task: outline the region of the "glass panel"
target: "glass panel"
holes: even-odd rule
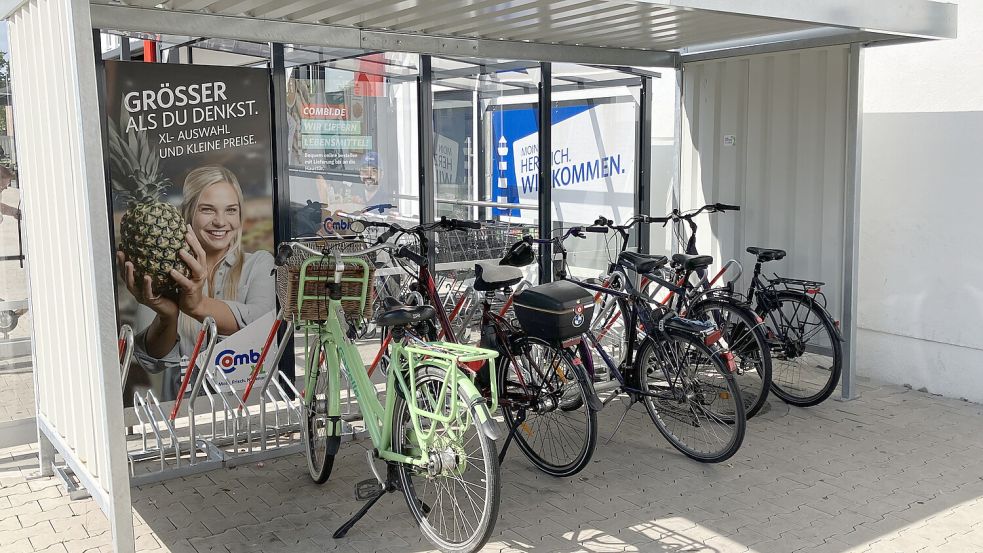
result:
[[[676,134],[677,105],[677,72],[671,69],[658,69],[661,73],[661,78],[652,79],[652,87],[650,98],[652,105],[652,137],[650,183],[650,197],[649,215],[660,216],[670,213],[674,202],[673,193],[675,186],[677,163],[675,144],[678,138]],[[649,225],[650,241],[650,252],[658,254],[666,254],[672,252],[669,228],[661,225]]]
[[[538,192],[536,172],[538,165],[538,92],[540,81],[540,71],[538,62],[463,58],[432,57],[434,126],[436,215],[488,222],[482,230],[465,233],[445,234],[438,238],[444,241],[437,261],[454,265],[439,265],[470,271],[475,260],[497,261],[511,245],[525,234],[538,235]],[[535,264],[527,268],[527,276],[533,280],[537,272]]]
[[[0,423],[29,418],[34,416],[34,389],[31,368],[31,318],[28,309],[28,283],[24,260],[25,246],[20,212],[21,192],[17,180],[13,122],[9,75],[9,50],[6,31],[0,35]],[[0,24],[6,30],[6,21]]]
[[[607,68],[555,62],[552,66],[552,183],[552,212],[555,229],[579,225],[590,225],[601,215],[618,223],[625,222],[635,214],[636,197],[639,106],[642,78],[632,74]],[[622,246],[622,240],[616,233],[602,234],[588,233],[586,239],[569,238],[565,244],[571,271],[575,276],[592,277],[605,271]],[[628,247],[634,249],[636,243],[634,236],[629,239]]]
[[[349,50],[289,45],[286,49],[288,138],[290,185],[290,227],[292,236],[348,234],[351,217],[371,206],[394,205],[385,214],[404,223],[415,224],[419,217],[417,83],[419,55],[403,53],[368,53]]]

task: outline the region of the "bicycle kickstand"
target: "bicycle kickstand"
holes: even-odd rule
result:
[[[369,452],[370,462],[375,478],[362,481],[356,484],[356,500],[367,500],[367,503],[346,522],[334,532],[333,538],[342,539],[366,513],[385,495],[398,490],[397,481],[393,464],[387,464],[387,470],[386,481],[382,480],[371,461],[371,452]]]
[[[333,538],[338,539],[344,538],[360,519],[364,517],[367,513],[384,495],[401,490],[396,473],[396,468],[394,464],[387,464],[387,474],[384,482],[372,462],[371,452],[367,452],[369,457],[370,466],[375,478],[362,481],[356,484],[356,500],[367,500],[367,503],[346,522],[333,533]],[[420,509],[427,515],[431,508],[425,503],[418,500]]]
[[[629,394],[630,399],[629,403],[621,417],[616,427],[610,436],[605,443],[605,446],[611,442],[623,423],[626,418],[628,413],[633,405],[638,401],[633,394]]]
[[[499,454],[499,465],[503,462],[507,453],[508,449],[514,438],[516,433],[524,423],[526,419],[526,409],[523,408],[519,410],[513,426],[508,434]]]

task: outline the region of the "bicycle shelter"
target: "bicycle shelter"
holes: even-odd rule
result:
[[[0,11],[10,23],[15,115],[21,155],[18,164],[25,195],[41,472],[50,476],[57,456],[68,465],[111,520],[117,552],[134,550],[118,355],[113,265],[100,70],[100,29],[146,38],[155,35],[207,37],[268,44],[274,103],[284,101],[284,44],[369,52],[404,52],[419,55],[419,70],[405,81],[417,89],[418,173],[401,176],[418,185],[418,217],[431,220],[440,211],[436,188],[433,89],[473,74],[468,62],[486,72],[505,69],[474,60],[493,59],[538,72],[538,82],[515,85],[544,105],[562,101],[565,90],[589,87],[589,82],[567,74],[562,84],[553,78],[564,63],[616,68],[645,96],[659,72],[676,73],[670,182],[656,182],[652,171],[651,104],[642,100],[637,110],[634,209],[659,216],[667,192],[670,206],[688,208],[714,202],[741,204],[742,212],[709,222],[701,249],[718,257],[748,260],[743,246],[758,245],[789,249],[791,271],[827,281],[831,308],[846,337],[842,397],[854,397],[863,67],[864,48],[955,36],[957,6],[926,0],[793,0],[782,2],[710,0],[618,0],[578,3],[551,0],[419,2],[324,0],[272,1],[158,0],[5,0]],[[553,186],[536,187],[539,232],[553,230]],[[551,151],[551,110],[539,110],[538,151]],[[275,163],[275,199],[286,203],[287,167]],[[538,182],[553,182],[553,155],[545,155],[535,165]],[[276,159],[285,156],[287,132],[282,118],[273,130]],[[640,240],[640,248],[661,251],[659,230]],[[283,240],[287,222],[279,221],[275,233]],[[469,207],[495,209],[496,205],[474,202]]]

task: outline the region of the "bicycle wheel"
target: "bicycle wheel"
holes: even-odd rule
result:
[[[323,351],[323,344],[318,340],[310,352],[310,358],[318,360],[307,370],[317,371],[313,376],[313,398],[303,398],[306,409],[306,415],[303,426],[309,472],[311,477],[316,484],[323,484],[329,477],[332,469],[335,455],[328,455],[328,444],[327,425],[328,421],[327,400],[329,391],[328,382],[328,369]]]
[[[504,400],[500,402],[505,421],[516,443],[529,460],[539,469],[552,476],[565,477],[576,474],[588,464],[596,447],[597,433],[597,414],[586,401],[587,394],[592,393],[587,383],[578,378],[574,368],[560,350],[541,340],[529,337],[524,351],[516,354],[517,366],[506,359],[498,369],[499,393]]]
[[[809,295],[783,290],[776,295],[776,303],[769,312],[761,314],[769,326],[778,325],[773,331],[772,349],[773,367],[772,392],[788,404],[805,407],[819,404],[831,395],[839,382],[842,366],[842,351],[840,339],[832,321],[826,312]]]
[[[735,356],[736,370],[733,375],[741,391],[747,418],[752,418],[759,411],[766,401],[772,381],[772,362],[769,348],[763,331],[755,313],[744,304],[738,305],[726,300],[716,299],[710,299],[697,302],[691,306],[687,316],[697,319],[711,321],[721,330],[723,345]]]
[[[436,433],[428,452],[431,462],[426,468],[400,463],[396,470],[409,508],[426,538],[445,552],[473,552],[481,548],[490,537],[497,519],[500,502],[500,473],[495,442],[477,428],[474,409],[467,408],[471,399],[459,386],[457,399],[460,413],[448,423],[439,423],[424,417],[419,419],[424,433],[434,429]],[[437,398],[446,378],[446,371],[434,366],[421,366],[415,375],[417,391],[415,402],[420,409],[450,416],[449,400],[440,405]],[[392,425],[392,448],[395,453],[416,457],[420,457],[406,399],[399,393],[395,403]]]
[[[637,388],[650,393],[642,398],[650,416],[661,433],[679,451],[697,461],[711,463],[721,462],[731,457],[741,447],[746,427],[745,411],[739,388],[718,351],[704,344],[699,337],[678,331],[668,330],[664,340],[646,339],[640,347],[634,370],[638,383]]]

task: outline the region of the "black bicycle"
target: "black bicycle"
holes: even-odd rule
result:
[[[592,353],[598,354],[607,368],[607,382],[594,383],[597,394],[611,393],[600,401],[604,406],[623,393],[629,397],[628,410],[637,402],[643,403],[657,428],[674,447],[689,457],[702,462],[721,462],[731,457],[741,447],[746,427],[746,414],[740,390],[733,376],[735,368],[733,355],[718,345],[722,334],[713,323],[682,318],[668,307],[653,303],[633,285],[632,279],[624,278],[621,289],[613,289],[597,283],[578,280],[569,276],[564,240],[571,236],[585,238],[585,232],[608,233],[607,226],[572,227],[561,238],[543,239],[524,238],[525,247],[531,248],[532,244],[551,243],[562,260],[556,277],[563,283],[573,283],[584,289],[615,297],[622,313],[627,314],[625,327],[627,339],[624,358],[616,362],[605,350],[590,328],[585,326],[581,340],[573,346],[590,374],[596,375]],[[681,288],[663,280],[656,272],[670,261],[666,257],[625,251],[619,254],[612,268],[625,274],[630,271],[682,292]],[[564,410],[579,408],[579,399],[565,397],[559,408]],[[664,222],[651,217],[644,222]],[[523,247],[521,242],[512,249]]]
[[[826,309],[826,299],[822,290],[823,282],[782,277],[775,274],[773,278],[762,276],[761,269],[763,263],[780,260],[786,256],[785,250],[756,247],[748,247],[746,251],[757,257],[746,299],[766,323],[765,331],[773,361],[772,391],[786,403],[804,407],[819,404],[831,395],[839,382],[843,362],[842,345],[843,339],[838,324]]]
[[[803,407],[819,404],[830,396],[838,384],[842,368],[842,337],[837,323],[826,309],[826,298],[822,291],[823,282],[780,277],[768,278],[761,274],[762,263],[783,259],[787,253],[783,250],[748,246],[746,251],[756,256],[756,262],[747,294],[742,295],[734,290],[733,280],[721,288],[714,288],[712,292],[717,297],[728,296],[752,306],[757,316],[762,322],[759,326],[768,346],[771,359],[771,392],[787,403]],[[713,213],[740,210],[739,206],[718,203],[704,206],[694,212],[682,213],[676,210],[669,216],[677,223],[687,222],[691,233],[686,243],[686,253],[696,254],[696,238],[697,226],[693,217],[703,212]],[[679,242],[684,242],[677,226],[674,231]],[[700,275],[704,284],[708,283],[704,270]]]
[[[672,306],[683,316],[714,322],[723,333],[723,343],[735,356],[737,367],[735,378],[740,386],[749,420],[765,405],[772,383],[772,361],[763,322],[751,306],[733,293],[733,280],[740,277],[740,264],[734,260],[727,261],[711,278],[707,270],[714,262],[714,257],[698,253],[696,243],[698,225],[694,219],[702,213],[714,213],[739,210],[739,206],[716,203],[706,205],[696,210],[685,212],[675,210],[666,217],[673,225],[673,232],[685,253],[674,254],[671,259],[672,281],[685,289],[685,293],[669,292],[661,301]],[[627,246],[629,225],[615,226],[608,220],[598,220],[621,232],[623,237],[623,249]],[[738,268],[737,274],[723,285],[717,285],[733,266]],[[679,226],[685,223],[690,227],[689,239],[684,243]],[[657,289],[649,294],[658,294]]]

